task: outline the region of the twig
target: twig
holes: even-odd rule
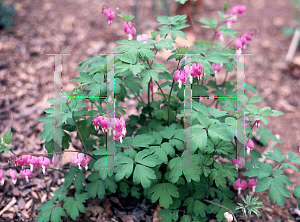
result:
[[[14,196],[13,198],[8,205],[7,205],[1,210],[0,215],[0,216],[6,211],[13,206],[16,202],[16,198]]]
[[[220,204],[215,203],[211,201],[205,199],[203,200],[207,202],[215,205],[223,208],[227,210],[229,211],[227,212],[230,212],[233,216],[235,222],[237,222],[237,220],[234,215],[234,214],[231,210],[224,206]]]
[[[262,155],[262,158],[259,158],[258,161],[263,162],[265,162],[266,158],[264,155],[264,154],[268,154],[266,153],[270,152],[276,145],[278,143],[272,140],[270,144],[268,146],[264,151]],[[277,134],[275,135],[277,139],[281,139],[280,138],[279,134]]]
[[[295,30],[293,37],[291,42],[287,53],[285,59],[286,62],[290,63],[292,61],[297,48],[300,37],[300,30],[299,28]]]

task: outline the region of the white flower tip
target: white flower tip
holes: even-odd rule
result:
[[[130,34],[126,35],[128,36],[128,40],[132,40],[133,36]]]
[[[12,183],[15,184],[16,184],[17,180],[17,179],[14,180],[13,178]]]
[[[183,81],[179,80],[179,88],[181,89],[182,82]]]
[[[88,165],[86,165],[85,168],[85,170],[88,170]]]

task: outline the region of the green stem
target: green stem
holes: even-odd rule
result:
[[[150,111],[150,85],[152,78],[151,78],[148,84],[148,105],[149,115],[152,120],[152,115]]]
[[[169,103],[164,94],[158,82],[155,80],[155,81],[159,88],[164,98],[167,105],[168,113],[168,124],[170,127],[170,110]]]
[[[210,46],[210,50],[212,48],[213,44],[214,41],[217,33],[217,32],[214,28],[214,35],[212,39],[211,45]]]
[[[77,131],[79,135],[83,146],[86,153],[88,153],[88,151],[85,145],[81,134],[78,126],[75,119],[74,114],[74,110],[72,113],[72,117],[74,122],[77,129]]]
[[[173,79],[173,80],[170,92],[169,94],[168,101],[170,101],[171,94],[175,83],[174,78]],[[178,70],[178,68],[181,60],[181,58],[178,62],[176,70]],[[169,114],[168,113],[168,115],[169,115]]]
[[[140,97],[141,98],[141,100],[138,99],[138,97],[135,95],[135,93],[132,91],[130,87],[128,87],[129,89],[132,92],[136,99],[140,102],[144,102],[143,99]],[[140,95],[139,95],[140,96]]]

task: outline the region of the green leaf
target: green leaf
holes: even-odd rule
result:
[[[207,205],[206,205],[200,201],[196,199],[194,203],[194,212],[196,216],[197,216],[201,215],[199,216],[204,217],[206,216],[206,209]]]
[[[75,199],[72,197],[66,197],[65,200],[63,207],[66,209],[67,215],[68,215],[72,218],[70,219],[76,220],[76,219],[79,215],[79,211],[83,213],[84,213],[86,212],[85,208],[83,204],[87,198],[87,193],[80,194],[76,193],[75,194]]]
[[[213,169],[211,171],[211,175],[210,175],[212,180],[215,180],[216,186],[219,187],[219,186],[224,187],[226,186],[226,180],[225,180],[223,172],[219,170]]]
[[[180,222],[190,222],[191,221],[191,217],[188,215],[183,215],[180,220]]]
[[[139,199],[141,195],[140,188],[136,186],[132,186],[131,189],[131,196],[135,197]]]
[[[215,28],[217,25],[217,21],[212,15],[211,19],[210,24],[212,28]]]
[[[188,133],[186,140],[187,138],[187,147],[192,147],[193,154],[195,152],[198,147],[201,151],[205,152],[205,150],[207,142],[207,134],[205,129],[203,129],[204,127],[200,125],[194,125],[184,130]],[[190,133],[192,134],[189,134]]]
[[[257,103],[262,101],[264,99],[261,97],[256,96],[258,95],[254,95],[253,98],[252,96],[248,102],[249,103]]]
[[[268,137],[272,139],[274,141],[280,143],[282,143],[282,141],[276,138],[276,136],[271,133],[267,128],[264,128],[261,126],[258,128],[257,135],[260,136],[260,142],[264,145],[266,145],[268,141]]]
[[[133,170],[133,165],[134,161],[129,157],[124,156],[124,154],[120,153],[119,152],[116,156],[115,163],[117,166],[123,166],[123,168],[115,168],[114,172],[116,173],[115,178],[116,181],[118,181],[124,178],[125,177],[127,178],[132,174]]]
[[[152,50],[143,48],[144,49],[139,49],[138,51],[142,57],[146,57],[148,61],[149,60],[154,60],[155,56],[154,52]]]
[[[236,36],[238,32],[237,31],[230,28],[228,28],[225,30],[224,31],[227,35],[231,37],[236,38]]]
[[[229,114],[225,111],[221,111],[221,110],[210,107],[208,109],[209,113],[215,117],[216,118],[228,115]]]
[[[53,208],[53,209],[51,213],[51,216],[50,221],[53,222],[61,221],[61,217],[64,216],[66,216],[66,214],[62,207],[57,207]]]
[[[293,27],[283,27],[281,30],[282,34],[288,37],[293,35],[295,31],[295,28]]]
[[[48,122],[44,124],[44,128],[41,134],[40,133],[41,140],[39,141],[42,141],[46,139],[46,142],[48,142],[54,139],[54,123]]]
[[[231,137],[227,130],[227,124],[223,124],[224,123],[220,124],[214,124],[210,125],[210,127],[208,129],[208,135],[211,137],[215,138],[217,137],[223,140],[228,141],[232,141],[233,137],[232,139]]]
[[[165,48],[167,50],[172,50],[174,48],[171,43],[176,43],[173,39],[165,38],[166,39],[162,39],[156,42],[155,45],[159,52],[162,48]]]
[[[172,211],[169,209],[162,208],[157,215],[157,217],[160,217],[158,218],[162,217],[163,218],[159,221],[161,222],[172,222]]]
[[[69,172],[64,174],[64,180],[65,178],[62,188],[63,190],[67,190],[71,185],[75,177],[75,176],[79,171],[80,170],[76,167],[72,167]]]
[[[83,184],[86,183],[85,178],[85,174],[81,171],[80,170],[76,177],[74,181],[74,188],[75,188],[77,193],[80,193],[83,189]]]
[[[88,183],[86,187],[85,186],[85,191],[87,191],[92,198],[96,198],[97,194],[100,199],[101,199],[105,196],[106,192],[105,191],[105,185],[103,181],[99,179],[100,180],[98,180]]]
[[[166,164],[168,163],[168,159],[166,151],[161,148],[158,146],[151,146],[150,150],[149,148],[150,152],[154,152],[155,156],[156,154],[157,156],[160,161],[165,163]]]
[[[300,198],[300,185],[296,185],[294,188],[293,197],[296,199]]]
[[[135,157],[135,162],[136,162],[149,167],[154,167],[162,163],[158,158],[159,157],[155,155],[151,155],[151,152],[147,149],[145,149],[137,153],[137,155]]]
[[[266,163],[262,163],[258,162],[257,165],[260,167],[258,168],[249,168],[248,171],[244,173],[247,176],[253,177],[257,177],[257,179],[259,179],[270,176],[272,172],[272,168],[270,164]]]
[[[225,16],[223,12],[218,11],[218,13],[220,17],[221,20],[223,20],[224,16]]]
[[[257,186],[255,187],[255,191],[260,192],[267,190],[270,186],[272,181],[272,178],[270,177],[263,177],[265,178],[258,179],[257,182]]]
[[[199,22],[200,22],[209,26],[210,26],[211,22],[210,19],[204,18],[200,19]]]
[[[297,167],[292,164],[286,163],[282,163],[282,166],[284,170],[287,170],[288,168],[289,167],[294,170],[298,172],[299,171]]]
[[[202,113],[200,112],[198,112],[197,117],[200,123],[206,128],[208,127],[209,123],[209,118]]]
[[[283,183],[275,179],[273,179],[270,187],[269,194],[269,198],[271,202],[275,202],[274,201],[276,197],[276,201],[279,206],[283,206],[285,202],[285,198],[283,197],[290,197],[289,191],[286,188]]]
[[[121,14],[123,13],[116,15],[122,18],[122,19],[128,23],[135,17],[129,14]]]
[[[274,160],[280,163],[287,157],[283,155],[282,154],[281,156],[282,152],[279,148],[275,148],[274,147],[273,152],[268,152],[270,153],[266,154],[263,155],[270,159]]]
[[[169,169],[171,169],[170,174],[169,172],[169,177],[172,183],[176,183],[181,175],[182,175],[183,171],[183,164],[184,164],[182,159],[180,157],[176,157],[176,158],[171,159],[168,164]],[[180,166],[178,168],[174,167],[176,166]]]
[[[138,135],[134,137],[133,138],[132,143],[132,147],[149,147],[149,145],[155,142],[155,139],[151,136],[143,134],[144,135]]]
[[[96,82],[95,81],[93,78],[93,77],[90,76],[84,72],[80,72],[80,76],[82,77],[77,77],[73,79],[70,79],[71,82],[80,82],[81,84],[81,86],[86,85],[92,83]]]
[[[3,137],[3,142],[7,144],[10,144],[12,139],[12,135],[11,128],[9,128]]]
[[[153,187],[151,188],[149,192],[152,193],[151,198],[152,203],[156,202],[159,198],[159,204],[165,208],[168,209],[170,204],[174,203],[173,202],[171,195],[172,196],[176,198],[179,198],[178,188],[174,185],[169,183],[160,183],[162,184],[157,184]]]
[[[114,168],[108,168],[107,161],[107,157],[105,157],[107,156],[103,157],[97,160],[94,164],[94,169],[96,170],[100,170],[99,173],[100,178],[103,180],[104,180],[108,177],[106,176],[112,176],[114,171]]]
[[[45,222],[49,221],[51,214],[52,209],[54,206],[53,202],[51,201],[46,202],[48,203],[43,204],[39,207],[36,209],[41,210],[38,214],[36,219],[35,220],[35,221],[40,222]]]
[[[150,188],[151,184],[151,180],[149,179],[156,179],[156,177],[155,173],[152,169],[142,165],[138,164],[135,167],[133,175],[133,180],[134,184],[139,184],[141,183],[144,189]]]
[[[300,158],[299,160],[298,155],[293,152],[289,151],[288,154],[289,159],[287,160],[290,162],[294,162],[300,164]]]

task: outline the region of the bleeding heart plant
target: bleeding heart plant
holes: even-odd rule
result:
[[[128,40],[116,41],[119,45],[113,50],[117,54],[99,56],[80,62],[78,70],[81,76],[70,80],[81,84],[72,90],[61,94],[62,126],[62,142],[63,152],[67,152],[72,139],[69,133],[75,131],[83,147],[79,154],[73,157],[69,171],[64,173],[64,182],[61,188],[57,189],[50,201],[38,208],[40,212],[35,221],[53,220],[67,215],[74,220],[79,216],[79,212],[86,213],[84,204],[87,199],[118,193],[124,197],[147,198],[163,207],[157,216],[163,217],[161,221],[206,221],[207,215],[212,215],[219,221],[236,221],[235,215],[238,211],[259,213],[256,209],[259,205],[256,197],[252,203],[248,197],[245,205],[237,209],[233,202],[236,190],[242,195],[247,193],[252,187],[257,193],[269,189],[269,198],[280,206],[284,204],[285,198],[290,196],[285,186],[292,184],[281,168],[299,170],[287,161],[300,164],[300,160],[295,153],[289,151],[286,163],[280,149],[276,148],[264,156],[275,161],[274,165],[258,161],[261,156],[251,139],[256,129],[262,143],[266,145],[269,139],[280,142],[268,129],[259,124],[268,124],[267,116],[276,116],[284,114],[269,107],[260,108],[252,104],[263,100],[256,95],[250,98],[246,96],[242,103],[237,98],[237,80],[227,80],[228,73],[237,70],[238,59],[236,55],[240,56],[254,34],[251,30],[246,30],[246,34],[238,36],[238,32],[230,27],[245,14],[246,8],[240,5],[233,7],[230,17],[220,12],[218,20],[214,17],[200,19],[203,28],[212,29],[216,34],[211,41],[202,40],[196,42],[192,48],[174,48],[178,37],[187,39],[187,35],[182,29],[187,28],[186,15],[179,15],[172,17],[158,15],[157,20],[160,26],[149,35],[140,33],[135,41],[136,29],[132,21],[133,15],[118,14],[124,22],[118,24],[128,36]],[[21,177],[30,178],[33,172],[27,168],[42,167],[44,172],[50,165],[50,160],[45,155],[36,159],[32,153],[28,158],[23,155],[13,155],[10,159],[10,164],[18,163]],[[53,164],[56,168],[58,161],[54,147],[54,112],[54,104],[40,120],[46,122],[41,136]],[[127,121],[122,116],[126,114],[126,107],[120,106],[119,102],[125,102],[133,95],[138,102],[137,108],[139,115],[130,115]],[[158,61],[157,55],[162,49],[171,50],[171,56],[165,60],[176,60],[177,67],[169,67]],[[104,12],[109,22],[114,18],[114,12],[108,8]],[[4,143],[9,144],[12,138],[10,130],[3,138]],[[257,94],[256,88],[245,83],[247,96],[249,90]],[[300,189],[298,184],[293,195],[296,199],[300,197]],[[115,105],[115,110],[103,109],[105,103]],[[10,146],[0,143],[2,151],[8,152]],[[10,169],[11,177],[16,184],[16,171]],[[243,170],[247,178],[241,180],[239,175]],[[206,103],[212,94],[214,99],[211,104]],[[147,94],[147,102],[141,95],[145,90]],[[4,175],[0,170],[0,180],[3,181]],[[113,153],[110,153],[109,143],[113,148]],[[246,106],[242,111],[235,108]],[[108,66],[113,60],[114,68]],[[154,100],[153,94],[161,99]],[[72,188],[77,192],[67,192]],[[219,77],[223,72],[225,79]],[[108,96],[112,91],[115,96]],[[90,171],[87,177],[85,171]],[[51,99],[52,104],[57,100]]]

